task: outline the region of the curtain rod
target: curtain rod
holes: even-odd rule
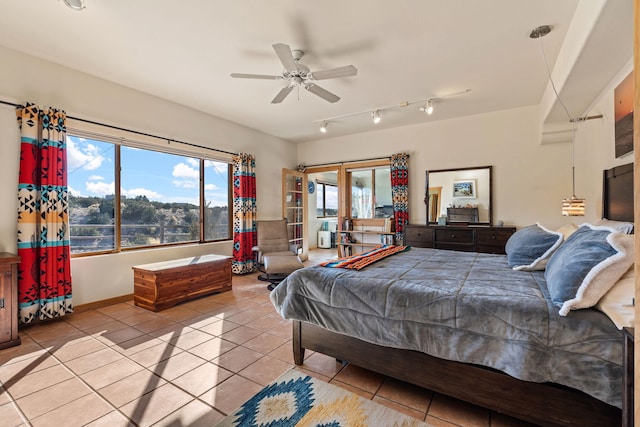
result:
[[[227,151],[199,145],[191,143],[155,135],[108,124],[98,122],[73,116],[67,116],[67,118],[82,122],[127,132],[143,136],[151,137],[169,142],[173,142],[198,148],[208,150],[219,152],[231,155],[237,155],[237,153]],[[20,107],[23,105],[5,101],[0,99],[0,104],[3,104],[15,107]]]
[[[306,168],[325,166],[338,165],[343,165],[349,163],[362,162],[366,161],[381,160],[389,160],[392,158],[389,156],[385,157],[382,157],[363,159],[334,162],[318,164],[306,165],[300,165]]]

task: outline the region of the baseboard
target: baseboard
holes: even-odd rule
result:
[[[79,305],[74,307],[74,313],[79,313],[94,309],[96,309],[115,304],[128,302],[133,301],[133,293],[125,295],[107,299]]]

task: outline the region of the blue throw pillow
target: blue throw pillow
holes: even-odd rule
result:
[[[570,310],[591,307],[595,305],[600,299],[628,269],[632,265],[634,255],[633,236],[618,232],[608,227],[598,227],[587,224],[583,224],[577,231],[572,234],[550,258],[545,273],[545,277],[550,295],[554,304],[561,306],[560,315],[566,316]]]
[[[548,230],[538,223],[521,229],[515,232],[507,241],[505,248],[509,265],[515,270],[522,270],[526,271],[539,270],[544,270],[548,259],[561,244],[564,237],[562,233]]]

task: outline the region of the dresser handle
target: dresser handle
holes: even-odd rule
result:
[[[455,238],[455,234],[453,234],[452,233],[451,238]]]

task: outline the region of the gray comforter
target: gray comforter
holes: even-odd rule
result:
[[[568,317],[561,317],[549,297],[543,272],[512,271],[507,265],[506,256],[413,248],[409,251],[386,258],[359,271],[322,267],[303,268],[292,274],[271,292],[271,299],[276,309],[284,318],[305,321],[330,330],[384,346],[416,350],[441,358],[495,368],[521,380],[557,383],[581,390],[607,403],[621,408],[622,372],[622,334],[605,315],[594,309],[572,311]]]

